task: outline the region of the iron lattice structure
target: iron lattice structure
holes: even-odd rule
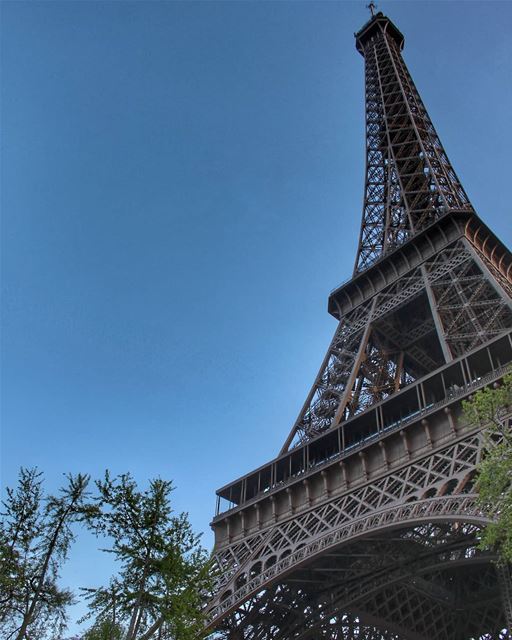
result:
[[[356,35],[356,47],[365,59],[367,161],[362,224],[353,278],[330,295],[329,312],[340,322],[310,393],[277,459],[218,490],[218,509],[212,524],[216,535],[215,555],[219,570],[215,593],[208,606],[208,621],[213,633],[233,640],[350,639],[379,640],[460,640],[472,638],[501,639],[512,638],[512,587],[508,568],[496,568],[490,555],[477,550],[478,531],[487,522],[477,505],[473,489],[475,469],[483,451],[481,427],[464,423],[460,402],[478,388],[498,382],[512,362],[512,255],[476,215],[450,163],[401,56],[404,38],[394,24],[379,12]]]

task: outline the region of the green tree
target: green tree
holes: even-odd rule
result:
[[[463,402],[464,417],[470,423],[484,426],[485,449],[483,458],[479,465],[476,485],[479,503],[486,514],[492,518],[493,522],[484,528],[481,543],[482,548],[496,550],[503,561],[512,562],[512,433],[510,426],[512,407],[512,371],[504,376],[501,384],[492,388],[487,387],[477,392],[467,401]]]
[[[97,622],[86,632],[82,638],[82,640],[123,640],[124,629],[114,621],[106,619]]]
[[[75,538],[71,525],[82,519],[87,508],[87,486],[89,478],[81,474],[66,476],[66,483],[57,496],[45,496],[42,487],[42,474],[36,469],[21,468],[16,489],[8,488],[0,525],[0,573],[1,577],[0,614],[0,632],[5,640],[30,640],[57,637],[64,628],[66,620],[66,607],[73,602],[72,592],[58,585],[59,570],[66,559],[71,545]]]
[[[193,533],[187,514],[173,515],[171,504],[172,483],[159,479],[152,480],[146,490],[140,491],[132,477],[126,473],[113,479],[107,471],[104,480],[96,482],[99,494],[97,501],[98,511],[89,524],[95,533],[110,540],[111,546],[107,550],[120,564],[119,572],[107,587],[84,590],[88,601],[90,611],[87,617],[93,617],[97,625],[108,621],[116,629],[122,629],[122,640],[148,640],[152,639],[197,640],[203,637],[204,620],[202,613],[203,594],[210,586],[210,564],[206,551],[200,547],[199,536]]]

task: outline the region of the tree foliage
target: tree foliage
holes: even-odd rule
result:
[[[174,515],[171,506],[172,483],[159,479],[152,480],[145,491],[140,491],[132,477],[126,473],[113,479],[107,471],[103,480],[96,482],[98,491],[96,515],[90,520],[90,525],[96,534],[110,541],[111,545],[107,550],[120,564],[119,572],[106,587],[85,590],[90,610],[89,617],[95,617],[96,627],[105,629],[108,623],[117,634],[121,629],[121,640],[148,640],[152,638],[180,640],[197,640],[203,636],[204,621],[201,611],[203,596],[210,583],[210,563],[206,553],[200,546],[199,537],[193,533],[187,514]],[[108,636],[108,640],[117,640],[118,636]]]
[[[114,621],[104,619],[96,622],[83,636],[82,640],[123,640],[124,630],[121,626]]]
[[[86,510],[88,477],[80,474],[66,476],[66,483],[57,496],[45,496],[42,487],[42,474],[36,469],[21,468],[16,489],[7,488],[0,526],[0,632],[5,640],[27,640],[57,637],[65,626],[66,608],[73,600],[72,592],[58,585],[59,571],[68,554],[70,546],[74,540],[72,524],[82,519]]]
[[[102,480],[96,482],[96,495],[88,493],[89,477],[81,474],[68,476],[58,495],[44,495],[42,474],[38,470],[21,468],[16,488],[7,488],[0,526],[0,637],[4,640],[52,640],[60,637],[65,627],[67,607],[75,601],[72,592],[59,584],[59,572],[75,539],[75,523],[85,524],[106,543],[108,552],[119,562],[119,570],[107,586],[83,590],[90,610],[87,620],[93,618],[93,624],[82,640],[199,640],[203,635],[204,623],[202,608],[205,593],[210,588],[211,564],[190,524],[187,514],[174,514],[171,507],[172,482],[159,479],[151,481],[147,490],[141,491],[128,473],[114,478],[107,472]]]
[[[504,376],[502,383],[494,388],[487,387],[477,392],[467,401],[463,403],[464,415],[467,422],[484,426],[485,448],[484,456],[478,467],[478,473],[476,485],[480,504],[484,511],[494,521],[484,528],[481,544],[483,548],[496,550],[503,561],[512,562],[512,432],[510,428],[512,408],[512,371]]]

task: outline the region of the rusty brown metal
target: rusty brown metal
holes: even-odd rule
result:
[[[219,637],[241,640],[315,640],[319,638],[375,640],[460,640],[474,638],[501,640],[512,637],[511,571],[494,567],[492,556],[477,549],[478,535],[487,518],[480,512],[473,485],[483,446],[481,426],[464,422],[461,402],[476,390],[498,382],[512,364],[512,254],[477,216],[450,163],[402,57],[404,38],[396,26],[370,3],[371,18],[356,35],[356,47],[365,59],[366,101],[366,177],[360,238],[352,279],[330,293],[329,310],[339,323],[311,390],[277,458],[218,490],[218,510],[212,523],[218,572],[216,587],[207,608],[209,628]]]

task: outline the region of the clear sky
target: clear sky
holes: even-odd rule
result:
[[[44,470],[50,490],[59,486],[63,472],[131,471],[140,482],[157,475],[175,480],[175,509],[188,511],[195,529],[205,531],[204,543],[210,547],[215,489],[276,456],[311,386],[336,324],[326,311],[328,292],[351,274],[359,232],[364,176],[363,60],[354,47],[353,33],[369,18],[364,2],[2,2],[2,22],[2,395],[1,486],[13,484],[20,464]],[[512,96],[512,2],[424,2],[380,2],[380,6],[406,35],[405,58],[451,160],[479,214],[506,243],[511,244],[510,163]],[[71,587],[92,586],[105,578],[106,566],[88,541],[75,547],[64,576]]]

